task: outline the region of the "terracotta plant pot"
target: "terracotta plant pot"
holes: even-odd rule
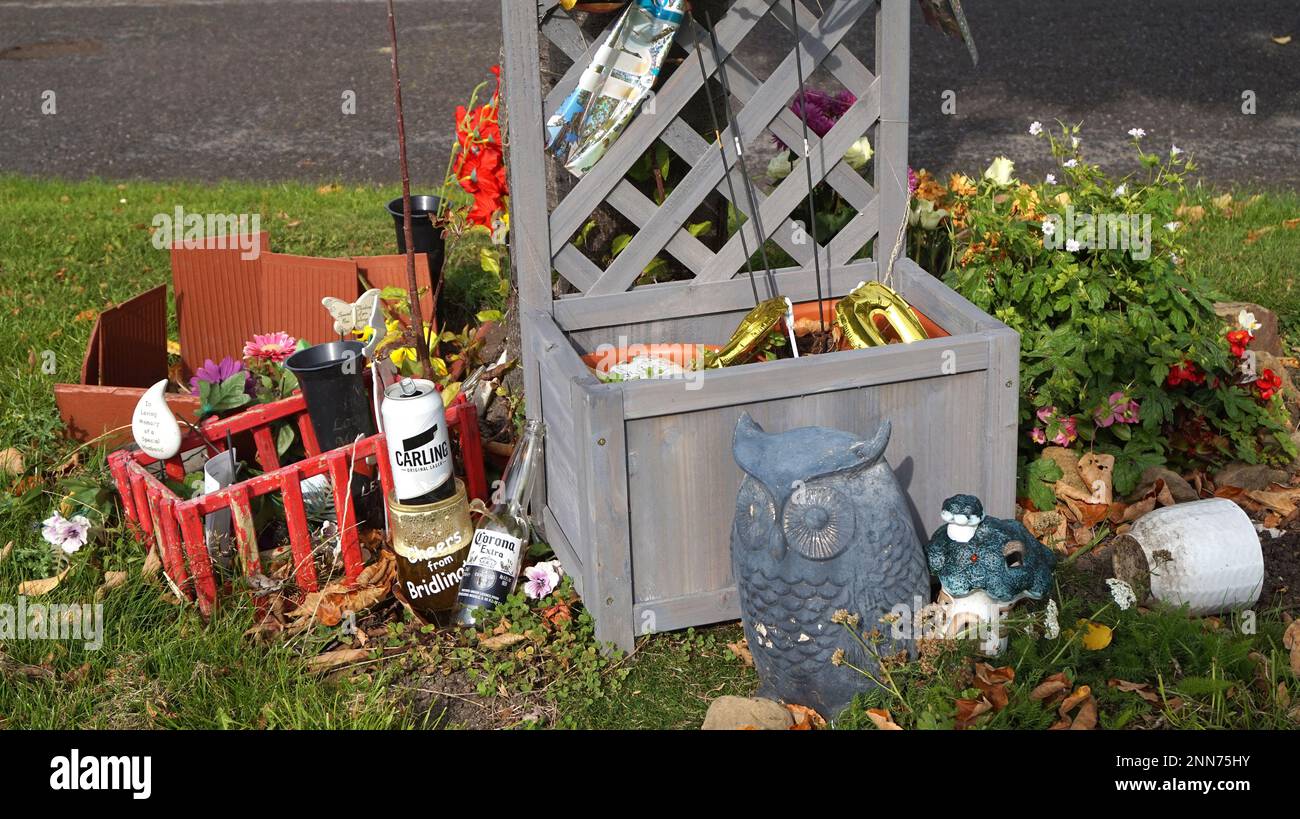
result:
[[[607,373],[610,366],[625,363],[636,356],[641,355],[664,359],[679,366],[686,367],[701,359],[705,352],[712,352],[720,349],[719,345],[712,345],[689,343],[658,343],[654,344],[635,344],[618,347],[615,351],[599,351],[583,355],[582,360],[586,365],[601,374]]]
[[[819,318],[818,303],[813,301],[794,304],[793,311],[795,322],[808,321],[817,322]],[[947,337],[951,334],[939,326],[918,309],[913,306],[913,310],[929,338]],[[840,299],[826,299],[821,302],[822,306],[822,313],[829,328],[834,321],[834,308]],[[888,340],[897,338],[892,329],[881,317],[877,317],[876,322],[878,327]],[[841,349],[848,349],[845,343],[841,342]]]

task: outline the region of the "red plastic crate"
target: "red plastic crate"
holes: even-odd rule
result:
[[[346,580],[351,583],[363,570],[354,503],[347,502],[351,472],[373,477],[373,468],[365,460],[374,455],[385,496],[392,492],[392,477],[383,434],[373,435],[322,454],[302,396],[298,394],[278,402],[258,406],[226,419],[209,419],[201,425],[202,435],[192,430],[183,437],[182,452],[206,445],[224,451],[227,434],[252,433],[257,457],[265,473],[188,501],[178,496],[146,468],[158,461],[138,449],[114,451],[108,458],[126,518],[150,549],[158,548],[163,569],[185,597],[196,601],[205,616],[211,612],[217,601],[217,588],[204,535],[204,516],[219,510],[230,509],[236,542],[245,571],[250,577],[260,572],[257,538],[252,519],[251,498],[281,491],[299,590],[307,593],[318,589],[301,481],[328,472],[332,481]],[[447,425],[459,443],[468,497],[487,501],[487,491],[476,409],[461,397],[446,410]],[[271,424],[293,419],[302,438],[308,457],[293,464],[281,466],[275,447]],[[167,475],[177,480],[185,476],[180,454],[164,462]]]

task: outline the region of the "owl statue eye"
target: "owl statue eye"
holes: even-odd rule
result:
[[[756,479],[746,476],[737,495],[736,524],[741,542],[755,548],[766,547],[768,537],[775,524],[775,505],[767,490]]]
[[[853,506],[845,495],[827,485],[804,486],[794,492],[786,503],[783,515],[783,527],[787,542],[797,551],[809,559],[822,560],[834,557],[844,550],[852,540],[856,528]]]

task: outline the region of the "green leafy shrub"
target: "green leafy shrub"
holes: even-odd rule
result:
[[[1207,282],[1186,270],[1181,217],[1193,162],[1175,147],[1163,154],[1142,149],[1143,131],[1131,131],[1140,170],[1118,180],[1082,158],[1078,126],[1062,126],[1059,138],[1036,125],[1030,131],[1047,139],[1060,170],[1035,185],[1017,181],[1010,159],[998,158],[978,181],[955,174],[946,186],[922,173],[917,190],[918,203],[946,211],[952,250],[944,282],[1021,334],[1021,456],[1034,459],[1042,445],[1082,446],[1116,456],[1115,487],[1122,493],[1132,490],[1143,468],[1168,461],[1202,463],[1237,459],[1253,463],[1284,461],[1295,454],[1287,436],[1284,407],[1267,370],[1255,376],[1244,368],[1237,327],[1227,327],[1212,309],[1215,296]]]

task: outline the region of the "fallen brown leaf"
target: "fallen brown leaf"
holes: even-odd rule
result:
[[[1113,678],[1108,681],[1108,686],[1119,689],[1120,691],[1136,693],[1143,699],[1151,703],[1159,703],[1159,695],[1155,692],[1150,684],[1144,683],[1137,683]]]
[[[747,644],[747,638],[742,638],[738,642],[726,644],[729,650],[748,667],[754,667],[754,658]]]
[[[504,633],[484,639],[479,642],[479,647],[489,650],[500,650],[514,645],[527,639],[525,635],[520,633]]]
[[[105,573],[103,582],[96,591],[96,599],[102,599],[109,591],[122,586],[127,582],[128,574],[126,571],[110,571]]]
[[[995,712],[1000,711],[1007,706],[1009,699],[1005,686],[1014,679],[1015,673],[1013,668],[1009,666],[994,669],[989,664],[980,662],[975,665],[975,675],[973,683],[989,701]]]
[[[156,548],[152,548],[147,552],[142,571],[142,576],[147,577],[152,577],[157,575],[160,571],[162,566],[160,554],[160,550]]]
[[[0,563],[2,563],[11,555],[13,548],[13,540],[7,542],[3,548],[0,548]]]
[[[318,673],[330,670],[367,659],[369,655],[369,650],[358,648],[339,649],[318,655],[308,660],[308,667],[310,671]]]
[[[1190,224],[1194,224],[1204,219],[1206,212],[1205,207],[1200,205],[1189,206],[1184,203],[1177,208],[1175,212],[1175,216],[1184,221]]]
[[[85,679],[88,676],[91,669],[91,664],[87,662],[76,668],[64,673],[63,678],[64,683],[75,686]]]
[[[1300,217],[1296,218],[1284,220],[1282,224],[1284,228],[1289,230],[1293,229],[1300,228]]]
[[[986,699],[982,697],[978,699],[956,699],[956,712],[955,727],[960,730],[970,726],[977,718],[993,709],[993,705]]]
[[[25,462],[23,456],[17,449],[11,447],[0,451],[0,476],[14,476],[21,475],[25,470]]]
[[[1089,685],[1082,685],[1062,701],[1058,709],[1059,720],[1051,726],[1051,730],[1090,730],[1096,727],[1098,715],[1096,702]],[[1078,712],[1072,719],[1069,713],[1078,707]]]
[[[1283,646],[1289,650],[1294,648],[1300,644],[1300,620],[1293,620],[1288,626],[1283,635]]]
[[[878,730],[904,730],[893,721],[890,711],[886,709],[872,708],[866,712],[868,717]]]
[[[1063,697],[1070,688],[1071,684],[1069,680],[1063,672],[1057,672],[1047,678],[1032,690],[1029,697],[1033,701],[1039,701],[1050,704]]]
[[[784,705],[790,712],[793,719],[791,730],[811,730],[824,728],[827,722],[813,709],[806,706],[791,704]]]
[[[1247,245],[1252,245],[1268,234],[1276,230],[1277,225],[1271,225],[1256,229],[1249,230],[1244,243]]]
[[[67,568],[55,576],[41,579],[25,581],[19,584],[18,591],[19,595],[30,597],[41,596],[55,589],[65,576],[71,571]]]

